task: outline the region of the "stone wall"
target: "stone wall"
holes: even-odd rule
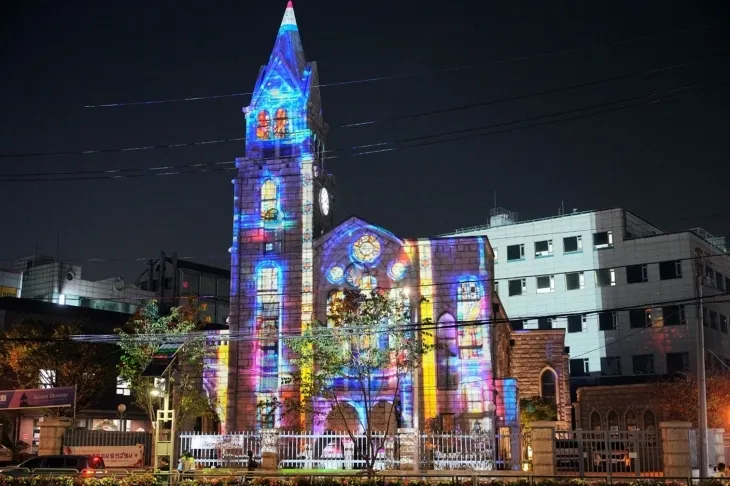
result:
[[[576,428],[587,430],[598,428],[605,429],[619,421],[615,426],[620,430],[627,430],[633,422],[631,413],[636,417],[636,427],[640,430],[645,430],[652,427],[657,431],[659,422],[665,419],[662,414],[662,409],[659,403],[652,396],[652,389],[655,385],[648,383],[641,384],[584,387],[577,390],[577,400],[574,405],[575,413]],[[596,422],[599,415],[601,419],[600,427]],[[610,414],[613,418],[609,424]]]
[[[571,421],[571,406],[569,382],[569,366],[568,355],[564,353],[565,332],[562,328],[553,330],[535,330],[513,331],[510,336],[510,369],[509,376],[517,380],[520,398],[525,398],[542,395],[541,386],[541,375],[546,372],[554,372],[556,376],[556,398],[558,409],[558,421]]]

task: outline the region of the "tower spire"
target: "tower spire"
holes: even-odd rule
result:
[[[290,0],[287,5],[281,25],[279,31],[280,33],[285,30],[298,30],[295,16],[292,1]]]

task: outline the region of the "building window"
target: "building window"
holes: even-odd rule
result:
[[[618,330],[618,315],[616,312],[612,312],[599,312],[599,331],[605,331]]]
[[[621,375],[621,361],[620,357],[616,356],[610,356],[606,357],[601,357],[601,374],[605,376],[616,376]]]
[[[609,248],[613,246],[613,238],[612,231],[605,231],[603,232],[598,232],[593,235],[594,248],[597,249]]]
[[[499,295],[499,281],[495,280],[494,283],[494,293],[498,295]]]
[[[278,218],[278,188],[276,182],[272,179],[266,179],[261,186],[261,205],[260,212],[261,218],[265,221],[276,221]]]
[[[720,272],[716,272],[716,279],[717,289],[721,291],[726,291],[726,289],[724,283],[724,277]]]
[[[457,289],[457,319],[462,323],[477,320],[481,314],[482,288],[478,282],[472,281],[460,282]],[[459,356],[462,359],[476,359],[481,357],[483,353],[483,338],[482,333],[483,326],[480,322],[476,324],[462,325],[458,327],[458,334]]]
[[[466,400],[468,413],[479,414],[484,413],[484,400],[482,391],[482,387],[478,384],[472,383],[464,385],[464,392]]]
[[[666,353],[666,368],[668,374],[689,370],[689,354],[686,352],[681,352],[677,353]]]
[[[516,279],[514,280],[508,280],[509,293],[509,297],[514,296],[524,295],[526,292],[526,279]]]
[[[654,356],[651,354],[646,354],[644,355],[636,355],[632,356],[633,372],[636,376],[637,375],[655,374],[654,361]]]
[[[596,279],[596,285],[599,287],[616,286],[615,269],[611,268],[606,269],[599,269],[595,271]]]
[[[614,431],[618,431],[619,427],[619,419],[618,415],[614,410],[610,410],[607,416],[608,428],[608,430]]]
[[[518,244],[516,245],[511,245],[507,247],[507,260],[512,261],[524,259],[524,244]]]
[[[685,315],[685,310],[684,305],[674,305],[662,307],[663,326],[678,325],[683,325],[687,323]]]
[[[587,317],[584,315],[567,315],[567,323],[568,333],[574,333],[586,331],[587,325]]]
[[[279,230],[264,230],[264,254],[278,254],[282,252],[282,232]]]
[[[540,376],[540,384],[541,396],[542,398],[550,401],[550,403],[557,404],[556,397],[556,375],[553,370],[545,369]]]
[[[647,266],[645,263],[640,265],[635,265],[627,266],[626,269],[627,282],[628,284],[648,282],[648,277]]]
[[[544,240],[542,241],[535,242],[535,257],[544,257],[553,255],[553,240]]]
[[[656,431],[656,419],[655,415],[652,411],[647,409],[644,413],[644,429],[647,431]]]
[[[717,312],[710,310],[709,313],[709,326],[713,329],[717,330],[718,328],[718,316]]]
[[[437,331],[436,353],[437,357],[437,387],[440,389],[456,389],[459,383],[458,362],[457,331],[454,325],[454,318],[449,314],[444,314],[439,320],[439,325]]]
[[[647,308],[645,309],[630,309],[629,314],[630,328],[640,328],[651,327],[652,325],[651,309]]]
[[[493,262],[496,263],[498,262],[498,250],[497,248],[493,248],[493,252],[494,256]]]
[[[271,137],[271,122],[269,112],[265,110],[261,110],[257,115],[256,138],[260,140],[269,140]]]
[[[567,290],[575,290],[584,289],[585,285],[584,276],[584,272],[577,272],[573,273],[566,273],[566,286]]]
[[[56,386],[56,371],[48,369],[40,369],[39,372],[39,388],[52,388]]]
[[[512,330],[516,331],[525,329],[524,328],[524,321],[522,320],[509,320],[510,324],[512,328]]]
[[[280,139],[285,138],[289,132],[288,126],[289,124],[289,118],[287,112],[287,110],[283,108],[278,108],[275,114],[274,125],[274,137]]]
[[[596,411],[593,411],[590,416],[589,422],[589,426],[591,430],[602,430],[602,421],[600,413]]]
[[[547,317],[542,317],[538,318],[538,329],[541,330],[548,330],[553,329],[553,318]]]
[[[563,238],[564,249],[564,253],[568,253],[579,252],[583,250],[582,243],[582,236],[574,236],[570,237]]]
[[[719,316],[720,322],[720,328],[721,332],[726,333],[728,333],[728,316],[721,315]]]
[[[638,431],[638,420],[636,414],[631,410],[627,410],[625,417],[626,429],[629,431]]]
[[[679,260],[672,260],[670,261],[659,262],[659,266],[660,280],[665,280],[681,278],[682,276],[682,262]]]
[[[537,293],[550,293],[555,292],[555,277],[552,275],[548,276],[541,276],[536,278],[537,286]]]
[[[570,372],[570,376],[575,377],[589,376],[589,358],[577,358],[575,359],[570,359],[569,362]]]
[[[183,271],[181,281],[181,295],[191,295],[195,296],[199,295],[200,291],[200,274],[188,271]],[[155,280],[154,282],[156,283],[159,281]]]
[[[116,395],[131,396],[131,383],[120,376],[117,378]]]

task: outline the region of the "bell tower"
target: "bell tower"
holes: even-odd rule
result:
[[[231,337],[226,427],[229,431],[283,426],[291,419],[281,416],[274,408],[260,406],[273,400],[300,399],[298,390],[281,382],[289,363],[282,337],[297,333],[312,320],[314,279],[313,270],[313,240],[332,227],[330,188],[333,180],[324,171],[324,142],[328,127],[323,120],[316,63],[306,61],[291,0],[287,6],[268,64],[261,67],[249,106],[244,108],[246,137],[245,157],[235,160],[238,171],[234,184],[233,244],[231,248],[231,295],[229,323]]]

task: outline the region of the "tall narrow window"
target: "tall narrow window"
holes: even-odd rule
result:
[[[274,221],[278,219],[278,188],[276,182],[272,179],[266,179],[261,186],[261,217],[266,221]]]
[[[269,140],[271,137],[271,122],[269,112],[265,110],[263,110],[258,113],[257,117],[256,134],[256,138],[260,140]]]
[[[281,139],[286,137],[289,132],[288,126],[289,122],[287,111],[283,108],[279,108],[276,112],[275,116],[274,125],[274,134],[275,138]]]
[[[479,414],[484,412],[484,399],[481,385],[477,383],[469,383],[464,385],[464,392],[468,413],[472,413]]]
[[[636,414],[631,410],[627,410],[625,417],[626,429],[629,431],[638,431],[638,422]]]
[[[602,421],[600,413],[597,411],[593,411],[590,416],[590,422],[589,427],[590,425],[591,430],[601,430],[602,428]]]
[[[449,314],[444,314],[439,320],[437,332],[436,354],[437,356],[437,387],[440,389],[456,389],[458,386],[458,358],[459,352],[457,344],[455,323],[453,317]]]
[[[644,413],[643,420],[644,418],[644,429],[647,431],[656,431],[656,419],[655,415],[651,410],[647,409]]]
[[[613,410],[610,410],[607,416],[608,428],[608,429],[612,431],[617,431],[619,427],[619,418],[617,413]]]
[[[259,392],[276,393],[279,387],[279,348],[280,314],[281,301],[279,279],[279,267],[272,265],[259,268],[256,275],[257,307],[256,329],[260,355],[260,372]]]
[[[541,394],[542,398],[543,398],[554,404],[556,403],[556,376],[554,372],[549,369],[545,369],[542,373],[540,377]]]
[[[479,321],[482,317],[481,301],[483,292],[480,284],[475,281],[459,282],[457,293],[457,318],[460,324],[458,331],[459,357],[462,359],[473,359],[480,358],[483,353],[483,343],[482,330],[483,324]]]

